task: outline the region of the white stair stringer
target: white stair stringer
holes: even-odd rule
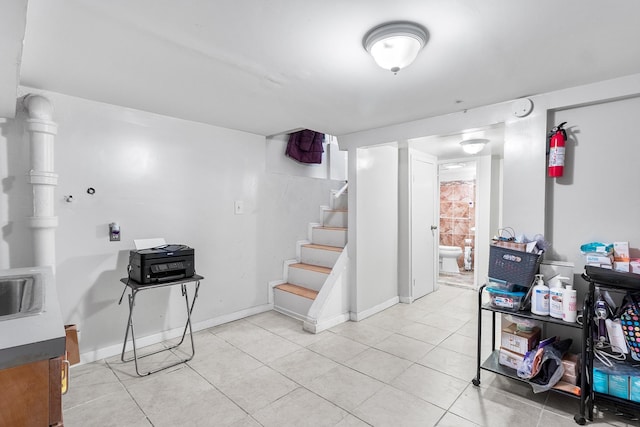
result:
[[[349,311],[349,285],[348,281],[349,273],[349,261],[347,247],[345,247],[320,291],[311,306],[303,322],[303,329],[311,333],[316,334],[344,322],[348,321],[350,316]]]

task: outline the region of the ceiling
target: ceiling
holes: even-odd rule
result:
[[[334,0],[312,1],[288,0],[28,0],[21,62],[4,56],[0,64],[0,98],[15,97],[15,80],[5,87],[12,72],[22,85],[263,135],[274,135],[301,128],[340,135],[452,112],[640,72],[640,3],[628,0],[562,0],[515,1],[511,0]],[[362,46],[362,37],[371,27],[393,20],[412,20],[429,29],[429,41],[414,64],[395,75],[378,67]],[[17,7],[8,19],[23,21],[25,11]],[[21,35],[19,26],[8,35]]]

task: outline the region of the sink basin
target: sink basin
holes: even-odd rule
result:
[[[38,314],[42,312],[44,307],[44,297],[43,282],[34,276],[26,275],[24,276],[10,276],[0,277],[0,321],[32,315]]]

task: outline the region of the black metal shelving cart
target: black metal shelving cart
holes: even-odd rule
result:
[[[483,295],[486,285],[482,285],[478,292],[478,302],[479,306],[478,315],[477,348],[477,370],[476,377],[471,381],[475,386],[479,386],[481,382],[481,371],[484,370],[523,382],[529,382],[517,376],[516,370],[499,363],[499,349],[496,349],[496,315],[507,314],[522,318],[537,320],[544,323],[561,325],[565,327],[580,329],[582,330],[582,341],[581,352],[582,360],[586,359],[586,348],[584,344],[587,338],[588,329],[577,323],[570,323],[547,316],[542,316],[536,315],[528,311],[519,311],[515,312],[491,306],[488,302],[483,304]],[[586,414],[589,414],[589,420],[592,420],[592,405],[587,413],[587,402],[590,394],[588,391],[589,386],[585,375],[583,362],[581,370],[580,391],[580,396],[562,390],[554,389],[550,390],[580,400],[580,412],[573,417],[577,424],[584,425],[586,422]],[[482,315],[483,311],[488,311],[492,313],[492,352],[486,360],[482,361],[481,349],[482,339]],[[583,306],[587,308],[587,300]]]
[[[594,306],[596,299],[596,289],[610,291],[620,294],[632,293],[640,297],[640,275],[636,274],[614,271],[593,266],[585,266],[585,273],[582,277],[589,283],[587,298],[590,302],[589,309],[585,310],[584,321],[591,328],[596,329]],[[640,417],[640,402],[630,400],[595,391],[591,380],[589,403],[591,410],[595,404],[600,408],[607,408],[612,409],[618,414],[628,418],[636,419]],[[587,354],[585,366],[589,378],[593,378],[594,354],[597,344],[594,339],[592,333],[588,333],[585,341]],[[633,361],[629,356],[624,363],[629,365],[633,364],[638,365],[638,361]]]

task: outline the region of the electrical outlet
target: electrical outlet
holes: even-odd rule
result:
[[[243,201],[235,201],[234,204],[234,211],[236,215],[239,215],[244,214],[244,205]]]

